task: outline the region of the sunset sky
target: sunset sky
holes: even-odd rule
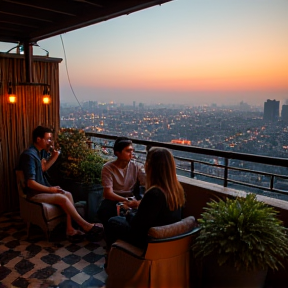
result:
[[[288,98],[288,0],[175,0],[161,6],[157,6],[68,33],[62,35],[67,58],[68,70],[72,86],[79,100],[94,100],[100,102],[114,101],[120,103],[132,104],[132,101],[148,103],[181,103],[190,105],[211,104],[235,104],[243,101],[253,105],[262,105],[268,98],[283,101]],[[50,52],[50,57],[63,58],[60,68],[60,90],[62,102],[76,102],[68,82],[63,49],[60,36],[56,36],[37,43]],[[15,45],[8,43],[0,43],[0,51],[6,51]],[[34,54],[44,54],[40,49],[34,48]]]

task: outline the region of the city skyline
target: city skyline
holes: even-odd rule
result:
[[[288,20],[286,16],[288,9],[288,2],[284,0],[216,0],[195,1],[187,0],[175,0],[167,3],[71,32],[62,35],[67,59],[66,63],[60,35],[38,42],[40,46],[49,51],[50,57],[63,58],[60,68],[60,102],[77,102],[69,86],[65,65],[67,65],[72,86],[79,101],[96,101],[103,102],[112,101],[128,104],[134,101],[152,104],[160,102],[165,104],[170,103],[191,105],[218,104],[236,104],[243,101],[252,105],[263,105],[267,99],[275,99],[280,101],[282,106],[288,97]],[[0,43],[1,52],[7,51],[16,44]],[[46,55],[40,48],[34,48],[34,54]]]

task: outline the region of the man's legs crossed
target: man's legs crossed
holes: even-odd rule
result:
[[[91,230],[94,225],[88,222],[81,217],[75,208],[73,198],[70,192],[64,191],[64,193],[63,194],[57,193],[44,193],[38,194],[32,197],[30,200],[37,202],[59,205],[65,212],[67,215],[67,229],[66,233],[69,235],[74,235],[72,234],[76,232],[72,226],[71,218],[75,220],[79,226],[81,226],[84,231],[87,232]]]

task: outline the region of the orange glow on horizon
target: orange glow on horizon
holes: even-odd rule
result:
[[[134,71],[126,71],[126,73],[117,71],[112,71],[110,77],[100,75],[94,76],[91,72],[88,78],[86,75],[77,79],[78,84],[86,86],[133,89],[174,90],[186,91],[193,90],[203,90],[207,91],[216,90],[257,90],[278,89],[276,90],[288,89],[288,62],[281,65],[260,64],[252,66],[239,65],[235,65],[236,68],[220,66],[195,67],[195,69],[179,67],[178,68],[167,67],[161,68],[157,67],[153,70],[139,68],[140,72]]]

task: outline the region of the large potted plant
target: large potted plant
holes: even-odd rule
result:
[[[249,194],[244,198],[238,197],[235,199],[229,199],[209,202],[199,222],[202,228],[200,233],[193,246],[193,251],[196,259],[203,259],[203,273],[202,278],[204,282],[204,287],[262,287],[265,281],[266,273],[268,268],[277,269],[282,266],[284,260],[288,255],[288,242],[287,231],[280,220],[277,217],[277,213],[273,208],[262,202],[258,201],[255,194]]]
[[[82,201],[86,201],[87,205],[87,218],[91,221],[96,221],[96,213],[101,201],[103,193],[103,189],[101,185],[101,171],[105,161],[100,148],[91,149],[88,145],[89,142],[85,134],[84,130],[73,128],[61,128],[58,134],[56,146],[62,150],[59,159],[58,170],[62,176],[61,186],[72,193],[74,198],[75,202]]]

